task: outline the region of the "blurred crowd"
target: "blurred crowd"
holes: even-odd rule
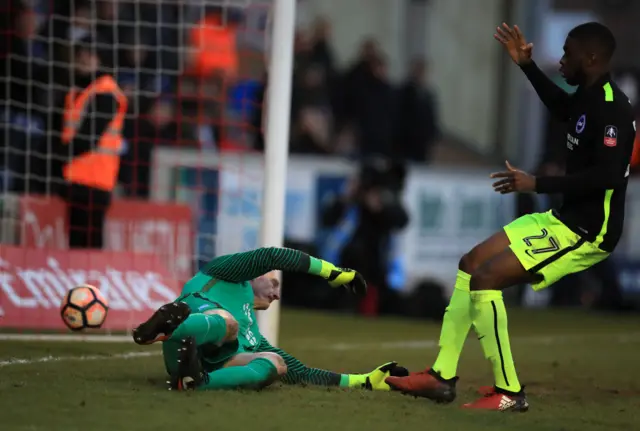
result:
[[[100,145],[97,140],[114,116],[108,97],[101,107],[100,96],[84,108],[75,145],[64,145],[65,106],[72,88],[84,89],[105,74],[113,77],[126,96],[128,109],[122,132],[119,179],[120,193],[132,198],[149,198],[151,151],[158,146],[177,146],[208,151],[260,151],[264,149],[263,126],[265,98],[268,93],[267,53],[268,9],[207,6],[201,2],[160,2],[109,0],[76,0],[69,2],[46,0],[11,0],[3,6],[0,33],[6,42],[0,46],[0,97],[3,120],[0,126],[0,176],[3,192],[56,195],[62,193],[70,208],[70,248],[102,248],[103,226],[112,192],[70,184],[83,195],[70,193],[62,166],[79,156],[73,148],[81,142],[85,152]],[[395,251],[395,236],[410,220],[401,199],[406,173],[405,162],[429,163],[434,145],[440,137],[435,96],[428,82],[428,63],[422,59],[414,59],[405,80],[398,87],[390,82],[385,56],[375,39],[364,40],[356,59],[344,70],[338,66],[331,44],[330,24],[320,19],[310,28],[297,30],[295,40],[291,117],[290,152],[348,157],[361,164],[360,172],[345,191],[326,204],[322,217],[322,228],[331,240],[314,251],[333,261],[366,269],[373,292],[360,306],[365,313],[392,312],[401,308],[396,291],[404,286],[402,265]]]
[[[136,4],[117,1],[94,1],[78,0],[67,2],[9,0],[3,7],[0,34],[6,42],[0,46],[0,88],[4,120],[1,133],[0,167],[3,171],[3,189],[7,191],[51,194],[51,186],[58,181],[50,166],[51,159],[56,157],[53,147],[61,131],[60,120],[63,112],[65,95],[74,83],[74,47],[89,46],[97,55],[100,70],[115,77],[129,99],[129,110],[125,127],[126,144],[120,178],[128,194],[145,195],[147,187],[150,140],[158,144],[175,143],[174,101],[183,58],[179,49],[182,39],[178,22],[178,6],[147,3]],[[139,185],[136,176],[144,179]]]
[[[77,0],[66,2],[47,0],[7,0],[1,8],[0,34],[5,41],[0,47],[0,94],[4,119],[0,133],[0,166],[3,189],[12,192],[51,193],[50,186],[57,181],[47,163],[52,157],[52,141],[59,132],[59,118],[71,80],[72,48],[80,44],[90,45],[98,55],[101,70],[114,76],[130,101],[124,132],[126,143],[120,171],[120,184],[125,195],[143,198],[148,196],[150,159],[153,146],[181,145],[216,151],[258,151],[264,148],[262,107],[268,78],[265,65],[266,53],[267,9],[210,6],[198,1],[158,2],[111,0]],[[414,59],[407,77],[400,86],[393,85],[388,78],[386,58],[374,39],[364,41],[357,59],[345,71],[338,68],[332,48],[329,22],[318,20],[311,29],[299,30],[296,35],[291,120],[290,150],[295,153],[334,154],[360,158],[375,154],[395,157],[416,162],[430,162],[433,146],[440,137],[436,98],[428,82],[428,63],[422,59]]]
[[[319,19],[309,31],[298,31],[295,41],[295,59],[293,85],[291,151],[300,153],[333,154],[360,156],[382,155],[414,162],[430,162],[433,146],[440,137],[436,99],[428,80],[428,63],[423,59],[414,59],[409,68],[409,73],[400,86],[395,86],[389,79],[387,61],[376,40],[368,39],[362,42],[357,58],[346,70],[338,70],[332,48],[330,23]]]
[[[61,128],[65,97],[77,78],[79,47],[89,48],[92,54],[83,61],[95,62],[99,71],[113,76],[128,99],[128,110],[122,133],[124,141],[119,174],[120,194],[144,200],[149,197],[151,153],[156,146],[178,146],[213,151],[263,151],[264,108],[270,78],[267,74],[269,9],[264,7],[234,8],[229,3],[188,0],[161,2],[138,0],[3,0],[0,9],[0,109],[0,186],[5,193],[55,194],[56,183],[65,183],[55,166],[66,155],[55,151]],[[327,241],[314,251],[337,263],[365,268],[372,285],[371,294],[359,306],[363,313],[407,311],[397,293],[404,283],[402,263],[395,253],[396,236],[410,221],[402,199],[407,163],[431,163],[434,149],[442,138],[436,90],[429,79],[429,62],[423,58],[413,59],[399,85],[390,80],[386,56],[375,39],[363,40],[355,59],[341,68],[333,50],[330,23],[319,18],[310,28],[298,29],[295,36],[290,141],[291,153],[344,156],[359,161],[362,167],[347,189],[328,203],[321,218]],[[563,162],[556,150],[563,138],[552,123],[538,172],[561,175]],[[620,297],[614,270],[605,263],[591,272],[610,290],[605,308],[618,308]],[[554,206],[554,201],[532,201],[529,196],[521,196],[518,210],[521,214]],[[439,304],[440,294],[427,285],[425,300],[410,299],[413,304]],[[633,156],[640,165],[640,150]]]

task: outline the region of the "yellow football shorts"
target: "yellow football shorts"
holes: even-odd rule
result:
[[[532,286],[536,290],[544,289],[567,275],[585,270],[607,258],[611,253],[602,250],[592,243],[585,240],[571,230],[553,215],[551,211],[541,213],[534,213],[520,217],[504,227],[505,232],[510,240],[510,247],[525,269],[531,273],[540,275],[543,279]]]

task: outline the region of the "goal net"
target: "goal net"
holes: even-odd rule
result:
[[[1,129],[0,176],[2,215],[0,227],[0,328],[64,331],[58,308],[68,289],[83,282],[99,287],[111,305],[104,328],[108,331],[126,331],[149,315],[158,306],[174,299],[180,288],[199,266],[216,255],[255,248],[266,241],[261,232],[265,181],[264,146],[264,98],[274,7],[271,0],[221,0],[101,1],[8,0],[4,6],[1,32],[8,42],[0,48]],[[83,90],[106,75],[113,77],[128,104],[121,130],[119,173],[113,190],[86,186],[87,178],[107,184],[112,157],[98,170],[95,163],[81,172],[83,187],[76,187],[69,165],[86,156],[99,153],[114,141],[102,139],[111,131],[122,104],[117,91],[95,87],[82,104]],[[288,126],[288,115],[279,122]]]

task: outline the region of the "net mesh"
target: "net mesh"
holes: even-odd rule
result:
[[[0,56],[1,125],[0,174],[1,205],[0,246],[0,327],[61,329],[58,307],[68,288],[84,283],[96,285],[111,302],[106,329],[128,329],[161,303],[172,300],[176,289],[199,265],[218,254],[252,248],[257,245],[262,188],[262,110],[272,10],[271,1],[231,0],[96,1],[12,0],[3,3]],[[117,183],[112,190],[77,183],[70,165],[89,154],[106,153],[110,144],[120,152]],[[79,102],[84,89],[105,75],[113,77],[126,99],[127,107],[118,142],[102,139],[112,130],[122,102],[115,91],[94,90],[83,104]],[[113,159],[105,158],[84,167],[80,177],[105,180]],[[78,110],[75,129],[71,124],[73,109]],[[65,126],[73,131],[71,140],[65,137]]]

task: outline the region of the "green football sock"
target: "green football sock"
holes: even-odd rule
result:
[[[277,374],[277,368],[272,362],[264,358],[258,358],[243,366],[231,367],[219,369],[208,374],[208,381],[197,388],[200,390],[229,389],[258,389],[268,384]]]
[[[213,314],[192,313],[173,333],[169,339],[170,341],[180,340],[187,337],[194,337],[197,346],[207,343],[219,344],[224,339],[227,330],[225,321],[222,316]]]
[[[449,304],[444,315],[439,343],[440,349],[438,356],[432,368],[437,372],[445,379],[450,379],[456,376],[458,362],[466,339],[472,323],[471,312],[470,282],[471,276],[463,271],[459,270],[457,276],[455,287]]]
[[[491,361],[494,374],[496,387],[516,393],[522,389],[516,373],[509,340],[507,315],[501,290],[471,291],[473,323],[486,358]]]

